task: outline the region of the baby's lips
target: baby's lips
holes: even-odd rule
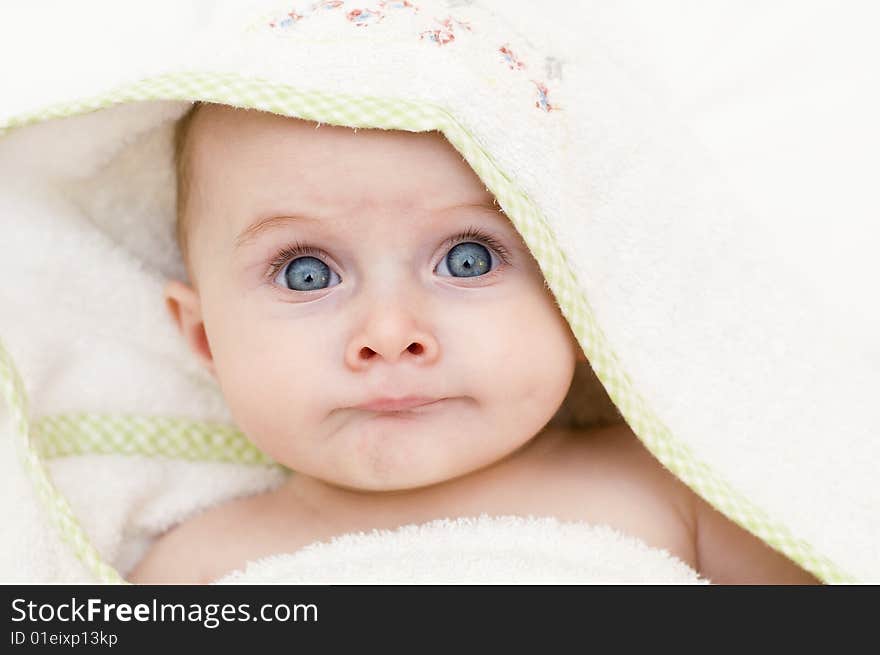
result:
[[[356,408],[368,411],[403,411],[432,404],[444,399],[440,398],[423,396],[407,396],[398,398],[388,397],[378,397],[369,400],[356,406]]]

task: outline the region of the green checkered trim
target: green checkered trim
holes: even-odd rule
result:
[[[635,434],[665,467],[724,515],[794,561],[826,583],[850,583],[856,580],[742,495],[671,434],[634,387],[608,343],[566,258],[546,220],[530,199],[524,195],[471,134],[444,108],[425,102],[368,96],[356,97],[293,88],[284,84],[225,73],[188,71],[148,78],[93,98],[57,105],[15,118],[0,128],[0,135],[16,127],[97,110],[121,103],[148,100],[199,100],[261,110],[335,125],[415,131],[439,130],[462,155],[494,195],[534,255],[559,306],[603,386]],[[256,456],[243,446],[232,445],[244,437],[224,427],[215,438],[183,419],[150,419],[90,414],[43,420],[41,426],[47,430],[46,456],[88,451],[162,454],[174,457],[209,457],[221,450],[230,461],[245,461]],[[79,526],[62,495],[52,486],[41,463],[38,450],[30,441],[23,394],[9,358],[4,351],[0,352],[0,382],[15,417],[14,432],[35,485],[60,532],[101,581],[122,582],[118,572],[101,560]],[[52,430],[63,424],[65,437]]]
[[[45,459],[90,454],[114,454],[156,456],[199,461],[214,461],[256,465],[278,465],[251,444],[240,431],[228,425],[200,422],[185,418],[79,413],[44,417],[29,424],[26,395],[22,381],[6,348],[0,339],[0,391],[10,410],[12,435],[16,443],[16,451],[29,476],[40,500],[63,539],[72,547],[74,552],[100,582],[116,584],[126,583],[116,570],[101,558],[73,513],[66,499],[53,484],[43,463]]]
[[[56,526],[61,536],[70,546],[78,557],[100,582],[117,584],[125,582],[116,569],[105,562],[94,547],[73,513],[66,499],[54,486],[38,453],[32,446],[29,426],[27,401],[22,381],[4,345],[0,341],[0,389],[9,409],[12,437],[15,441],[16,451],[33,485],[39,500],[48,512],[51,523]]]
[[[117,414],[76,413],[43,417],[33,423],[35,437],[32,446],[43,459],[90,454],[111,454],[157,456],[196,461],[212,461],[259,465],[272,465],[276,463],[259,450],[237,429],[229,425],[194,421],[187,418]]]

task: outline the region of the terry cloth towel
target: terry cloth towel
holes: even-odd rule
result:
[[[161,303],[164,279],[185,277],[173,233],[175,194],[170,141],[174,122],[198,99],[357,128],[440,130],[491,190],[535,257],[590,364],[582,370],[559,419],[580,427],[622,417],[661,464],[725,515],[826,582],[880,582],[880,437],[880,303],[876,303],[878,215],[876,152],[880,151],[876,13],[868,2],[839,11],[831,2],[644,2],[553,2],[292,0],[285,2],[154,3],[134,21],[119,2],[54,6],[49,17],[38,2],[0,19],[0,444],[2,532],[0,578],[3,582],[118,581],[161,530],[202,508],[275,485],[283,473],[236,433],[217,386],[186,349]]]
[[[613,584],[708,584],[694,570],[664,550],[649,547],[640,540],[627,537],[607,526],[592,526],[582,522],[564,523],[550,517],[481,517],[437,520],[421,525],[407,525],[397,529],[345,534],[326,542],[317,542],[291,554],[280,554],[251,562],[244,568],[217,579],[214,584],[455,584],[465,580],[473,584]]]

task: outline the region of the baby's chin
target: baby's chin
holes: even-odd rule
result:
[[[341,491],[367,496],[381,497],[386,496],[397,496],[421,491],[440,486],[461,476],[433,476],[421,480],[412,478],[395,480],[390,479],[381,481],[360,479],[354,480],[347,479],[339,480],[321,480],[326,484]]]

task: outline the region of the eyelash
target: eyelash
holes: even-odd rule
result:
[[[471,226],[464,231],[449,238],[442,246],[446,249],[450,249],[461,243],[475,241],[494,250],[498,255],[504,266],[510,263],[510,253],[496,238],[477,227]],[[272,280],[285,265],[297,258],[305,256],[310,256],[320,259],[327,257],[324,252],[307,244],[296,241],[281,249],[270,261],[269,279]]]

